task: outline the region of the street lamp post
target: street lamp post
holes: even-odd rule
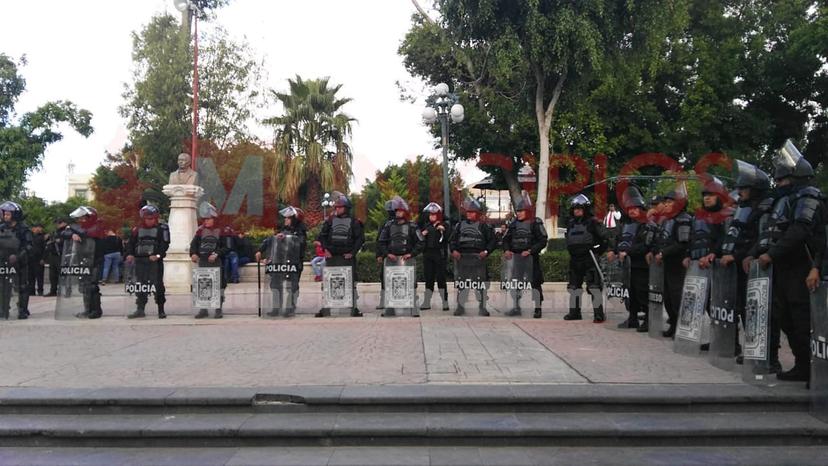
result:
[[[325,193],[323,197],[323,202],[322,200],[321,205],[323,209],[323,220],[324,222],[327,217],[327,215],[326,211],[327,207],[331,207],[333,203],[330,199],[330,195],[329,193]]]
[[[441,126],[441,138],[443,162],[443,187],[444,201],[443,205],[446,221],[450,221],[449,172],[448,165],[449,119],[455,123],[459,123],[463,121],[464,117],[464,109],[462,105],[458,103],[459,99],[457,95],[449,92],[449,88],[447,84],[441,83],[434,87],[434,94],[426,99],[427,105],[422,114],[424,121],[428,124],[432,124],[439,119]]]
[[[200,12],[196,4],[189,0],[173,0],[175,8],[183,13],[190,9],[193,13],[194,25],[193,35],[194,45],[193,84],[193,105],[192,128],[192,153],[191,155],[192,159],[191,163],[194,170],[197,170],[197,159],[198,155],[197,148],[198,142],[197,135],[199,98],[198,97],[199,88],[198,67],[198,15]]]

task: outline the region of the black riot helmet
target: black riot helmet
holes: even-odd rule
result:
[[[534,208],[530,197],[527,191],[523,190],[521,193],[521,197],[516,206],[516,211],[530,211]]]
[[[640,189],[634,185],[630,185],[624,191],[621,202],[622,207],[625,211],[630,208],[637,207],[643,210],[646,210],[646,201]]]
[[[814,176],[814,170],[810,164],[794,145],[789,138],[777,153],[773,160],[774,170],[774,179],[779,180],[788,177],[801,178],[810,178]]]
[[[587,196],[583,194],[579,194],[570,199],[570,207],[569,212],[571,216],[574,216],[574,210],[578,208],[582,209],[584,212],[584,217],[587,217],[591,215],[591,203]]]
[[[409,207],[406,201],[399,196],[396,196],[389,201],[392,214],[398,210],[406,211],[404,212],[409,213]]]
[[[18,222],[23,220],[24,214],[22,207],[18,203],[11,201],[4,201],[0,206],[0,212],[4,213],[9,211],[13,220]]]
[[[770,179],[767,173],[755,166],[747,162],[740,160],[736,160],[733,174],[735,181],[735,188],[750,188],[759,191],[767,191],[770,187]]]
[[[335,191],[331,193],[331,198],[334,199],[334,207],[344,207],[349,210],[353,206],[347,196],[340,192]]]
[[[482,206],[478,200],[470,196],[463,202],[463,207],[466,212],[476,212],[481,213],[483,209],[482,210]]]
[[[727,189],[725,185],[718,177],[714,176],[704,177],[701,193],[702,191],[702,195],[708,194],[712,194],[716,195],[720,194],[727,193]]]

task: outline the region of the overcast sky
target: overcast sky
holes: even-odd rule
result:
[[[414,7],[409,0],[231,0],[230,5],[217,11],[217,22],[236,39],[246,38],[255,54],[265,60],[268,87],[287,90],[286,79],[297,74],[307,78],[330,76],[333,82],[343,84],[341,94],[354,99],[343,110],[359,120],[353,131],[354,173],[353,189],[359,189],[367,176],[372,178],[376,169],[422,154],[436,156],[440,153],[421,121],[422,101],[415,104],[400,101],[395,81],[411,81],[396,51],[409,26]],[[48,200],[65,200],[67,167],[71,160],[75,165],[75,173],[91,173],[100,164],[106,151],[118,151],[127,139],[125,121],[118,113],[124,83],[130,82],[132,74],[131,33],[141,28],[155,14],[165,12],[180,15],[169,0],[92,0],[76,1],[54,0],[20,0],[4,5],[3,26],[0,30],[0,51],[15,58],[25,54],[29,63],[21,71],[27,82],[27,89],[18,102],[17,113],[33,110],[46,101],[60,99],[70,100],[93,113],[94,134],[88,139],[66,130],[64,140],[49,147],[41,170],[31,176],[27,187]],[[484,175],[470,164],[460,167],[465,182],[475,181]]]

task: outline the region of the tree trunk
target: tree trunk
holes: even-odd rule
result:
[[[560,97],[566,76],[565,72],[558,77],[550,102],[545,105],[545,74],[538,64],[535,68],[536,89],[535,98],[535,111],[538,127],[540,148],[539,152],[538,183],[538,190],[536,206],[536,216],[543,219],[550,238],[557,238],[557,216],[547,216],[547,202],[549,181],[550,131],[556,104]]]
[[[313,227],[323,221],[323,213],[321,207],[321,187],[318,179],[315,175],[311,175],[306,183],[307,188],[305,201],[306,222],[309,227]]]

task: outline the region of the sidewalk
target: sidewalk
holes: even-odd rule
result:
[[[54,298],[32,298],[33,317],[28,320],[0,322],[0,387],[92,388],[121,387],[259,387],[286,385],[488,384],[633,384],[656,383],[681,384],[741,384],[740,375],[711,367],[705,359],[673,354],[670,340],[656,340],[630,330],[616,329],[626,313],[612,305],[606,324],[562,321],[567,306],[557,305],[558,296],[545,302],[544,319],[469,316],[455,317],[438,309],[423,312],[422,318],[381,318],[373,308],[364,308],[365,317],[316,319],[304,314],[292,319],[265,320],[255,317],[255,308],[230,310],[230,315],[220,320],[194,320],[188,307],[162,321],[153,317],[133,322],[122,317],[131,307],[115,308],[114,288],[106,287],[103,319],[88,321],[54,321]],[[229,295],[253,296],[244,284],[231,286]],[[790,355],[785,351],[782,364],[790,368]],[[187,302],[187,296],[176,296],[172,301]],[[148,307],[148,316],[153,316],[154,308]]]

